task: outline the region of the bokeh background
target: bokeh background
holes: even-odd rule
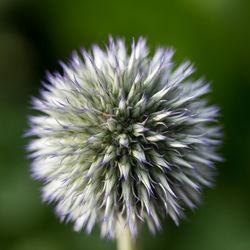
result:
[[[226,161],[218,165],[219,174],[214,190],[206,190],[204,194],[204,205],[194,213],[188,211],[188,219],[182,222],[178,229],[168,218],[164,223],[163,230],[154,237],[144,227],[141,239],[141,249],[178,250],[184,249],[201,250],[250,250],[250,131],[249,127],[250,115],[250,0],[183,0],[169,1],[165,0],[143,1],[128,0],[124,1],[67,0],[0,0],[0,157],[0,250],[46,250],[115,249],[115,242],[100,239],[98,227],[89,237],[84,232],[78,233],[73,232],[72,225],[61,224],[54,214],[52,207],[41,202],[40,183],[33,181],[28,174],[30,161],[25,158],[25,146],[28,140],[22,136],[27,126],[27,117],[31,112],[28,108],[31,95],[37,95],[40,87],[40,80],[45,79],[45,72],[58,70],[58,60],[68,60],[73,49],[78,49],[82,46],[89,49],[92,43],[102,44],[108,41],[108,35],[125,37],[129,46],[133,36],[136,40],[140,35],[147,37],[149,46],[154,50],[156,45],[173,46],[177,51],[175,59],[178,63],[187,58],[196,63],[198,77],[204,75],[208,81],[213,81],[212,102],[220,106],[222,115],[220,120],[224,125],[225,138],[221,151]]]

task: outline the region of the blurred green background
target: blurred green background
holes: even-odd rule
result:
[[[249,127],[250,115],[250,0],[223,0],[135,1],[131,0],[121,1],[108,1],[24,0],[0,0],[0,110],[1,114],[0,145],[0,250],[46,250],[115,249],[115,242],[100,239],[98,227],[89,237],[85,232],[77,233],[73,232],[72,225],[61,224],[54,215],[53,208],[41,202],[40,183],[33,181],[29,175],[29,162],[25,157],[25,147],[27,139],[21,137],[27,127],[27,115],[31,113],[28,108],[31,95],[37,95],[40,87],[40,80],[45,78],[45,70],[58,71],[58,60],[67,60],[73,50],[82,47],[89,48],[93,42],[101,44],[108,41],[108,35],[125,37],[129,46],[133,37],[146,36],[150,46],[153,50],[157,45],[172,46],[177,50],[175,59],[178,63],[187,58],[196,63],[197,71],[196,76],[205,76],[207,80],[213,82],[211,100],[222,108],[220,121],[224,124],[225,139],[221,151],[226,161],[218,166],[219,173],[215,189],[204,191],[204,203],[195,213],[187,212],[188,218],[177,228],[169,219],[165,220],[162,231],[154,237],[144,227],[141,239],[142,249],[177,250],[185,249],[198,250],[250,250],[250,131]]]

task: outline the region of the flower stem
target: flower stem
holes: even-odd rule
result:
[[[132,239],[131,234],[131,233],[128,226],[125,226],[125,224],[123,220],[122,219],[117,223],[116,230],[116,236],[117,246],[117,250],[139,250],[138,245],[138,241],[137,243],[136,239]]]
[[[131,234],[128,228],[124,228],[117,237],[117,250],[138,250],[138,248],[135,239],[133,239],[131,238]]]

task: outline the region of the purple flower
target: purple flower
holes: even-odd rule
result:
[[[176,68],[172,61],[174,51],[170,49],[158,48],[152,58],[148,56],[149,52],[145,39],[140,38],[136,45],[133,41],[131,53],[128,53],[124,40],[118,39],[115,43],[111,36],[109,46],[104,50],[94,44],[91,52],[82,51],[80,55],[74,53],[68,65],[61,63],[63,74],[48,74],[48,83],[44,83],[40,98],[33,98],[33,108],[39,110],[42,114],[30,118],[31,128],[27,134],[36,136],[29,145],[30,156],[34,159],[31,170],[34,178],[44,181],[42,192],[44,201],[56,203],[56,212],[61,220],[74,221],[74,229],[78,231],[85,226],[88,234],[96,223],[100,223],[102,236],[115,237],[119,221],[124,221],[133,236],[138,235],[138,226],[146,221],[152,233],[161,228],[161,221],[164,215],[169,215],[177,225],[184,214],[184,208],[189,206],[192,210],[200,201],[202,187],[212,185],[215,172],[213,163],[222,159],[216,153],[221,136],[220,128],[217,124],[218,108],[214,106],[209,106],[207,100],[201,97],[209,92],[211,86],[202,79],[194,80],[189,77],[194,71],[193,65],[186,61]]]

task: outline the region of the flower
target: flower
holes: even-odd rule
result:
[[[74,230],[79,231],[85,226],[88,233],[96,223],[100,223],[102,236],[115,237],[118,222],[123,220],[133,236],[137,236],[139,225],[146,221],[152,233],[161,228],[161,221],[164,215],[169,215],[177,225],[184,214],[185,207],[195,208],[201,199],[201,191],[204,186],[211,187],[215,175],[214,162],[222,160],[216,152],[221,139],[220,126],[215,123],[218,115],[218,107],[208,105],[208,101],[202,97],[209,92],[211,86],[202,79],[194,80],[189,77],[194,71],[193,65],[187,61],[177,67],[172,63],[173,49],[158,48],[151,58],[145,39],[140,38],[137,43],[133,42],[131,52],[128,53],[124,40],[118,39],[114,42],[111,36],[106,51],[95,45],[89,53],[83,49],[80,56],[75,52],[67,65],[61,62],[63,73],[47,74],[48,83],[44,83],[40,98],[32,98],[34,110],[42,111],[40,115],[30,117],[30,127],[27,136],[36,136],[29,145],[30,157],[34,158],[31,169],[33,178],[44,181],[42,192],[44,201],[56,203],[56,213],[63,220],[74,222]]]

